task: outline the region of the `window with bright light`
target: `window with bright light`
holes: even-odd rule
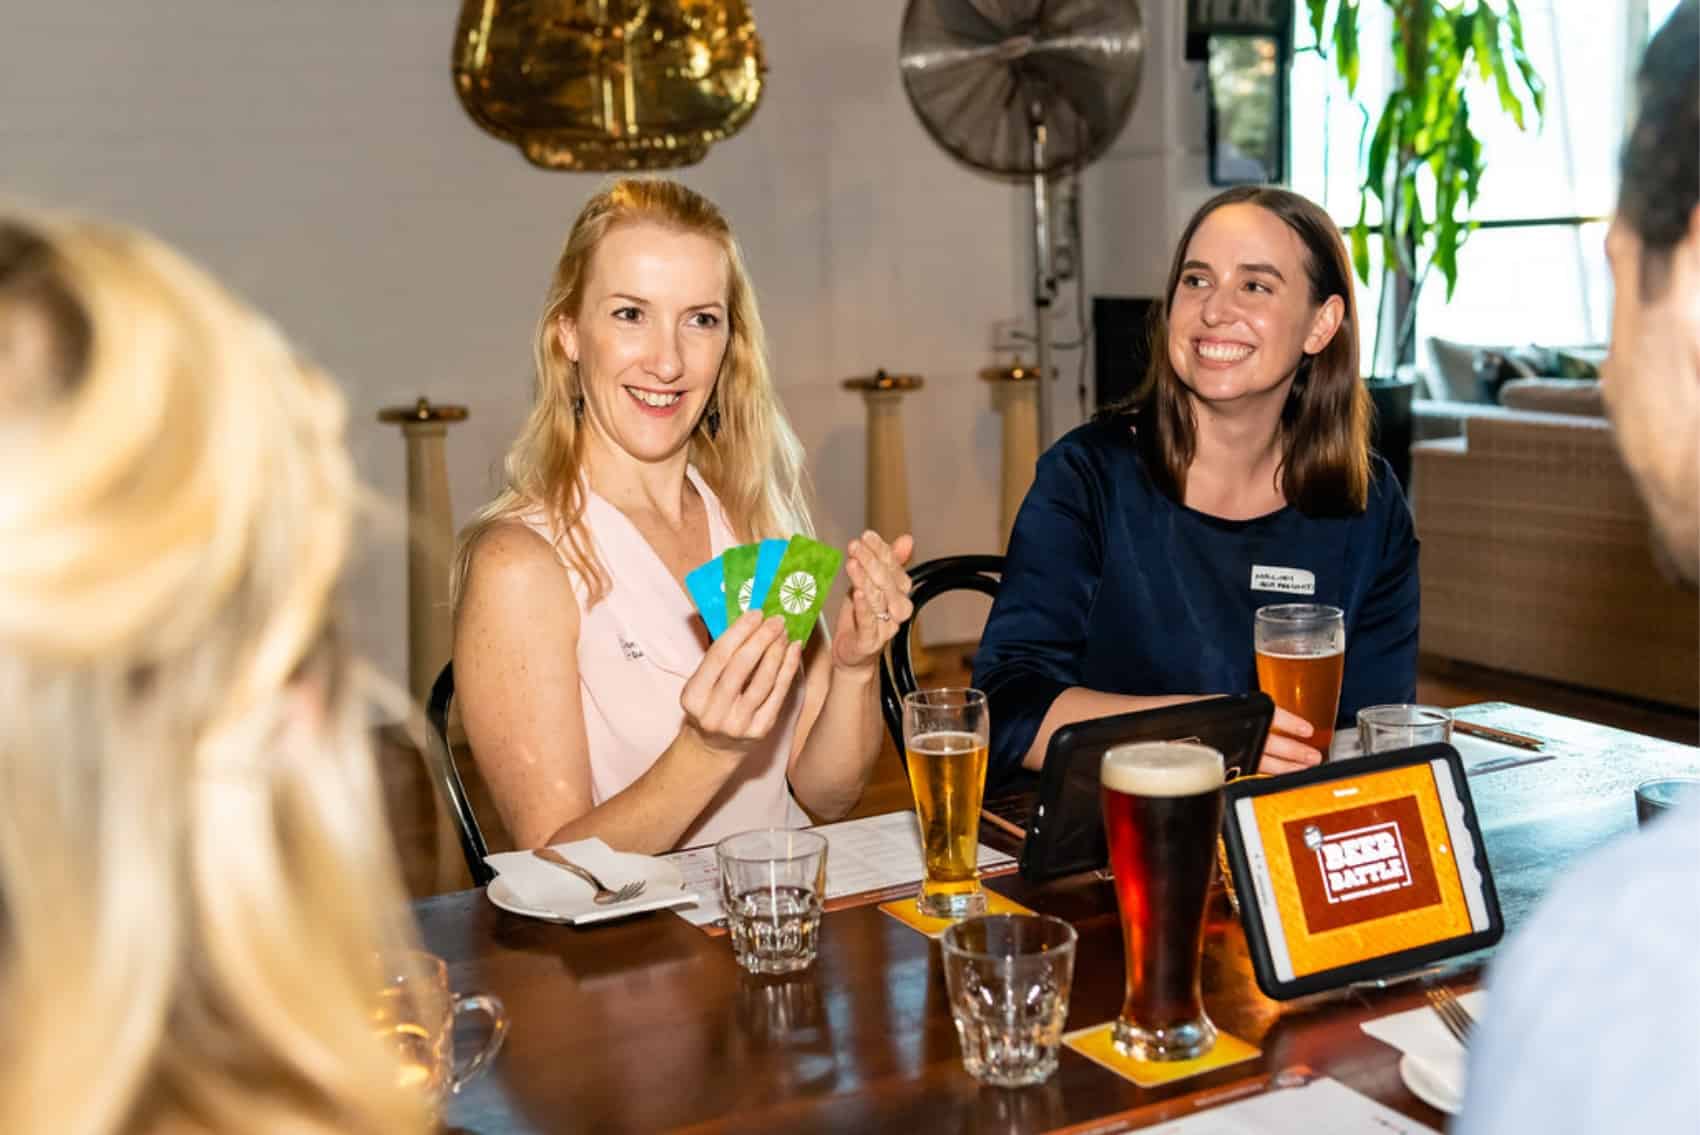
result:
[[[1472,124],[1481,140],[1486,166],[1472,217],[1484,226],[1471,234],[1459,254],[1458,286],[1449,300],[1440,275],[1432,273],[1417,300],[1414,362],[1430,366],[1429,341],[1436,338],[1472,345],[1560,347],[1602,343],[1608,335],[1611,301],[1609,275],[1603,254],[1604,222],[1616,198],[1618,153],[1633,99],[1633,73],[1648,35],[1673,11],[1678,0],[1522,0],[1520,6],[1528,55],[1547,85],[1546,116],[1539,131],[1520,132],[1487,88],[1472,103]],[[1393,73],[1389,14],[1384,4],[1367,0],[1360,7],[1360,76],[1356,100],[1348,95],[1331,62],[1306,49],[1312,41],[1304,4],[1295,4],[1295,55],[1291,76],[1289,176],[1293,188],[1321,202],[1344,228],[1358,218],[1361,159]],[[1359,299],[1365,330],[1363,357],[1366,373],[1391,371],[1394,305],[1378,312],[1376,288],[1359,283]],[[1379,359],[1370,356],[1378,315],[1387,322]]]

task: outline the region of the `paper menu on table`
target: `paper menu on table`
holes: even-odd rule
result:
[[[819,826],[813,829],[828,839],[826,902],[918,883],[922,877],[922,857],[919,832],[914,812],[903,811]],[[698,896],[698,906],[676,912],[694,924],[705,925],[723,919],[714,847],[708,846],[676,852],[664,857],[678,865],[683,875],[685,888]],[[981,844],[977,863],[984,873],[1014,867],[1013,857]]]
[[[1431,1135],[1433,1129],[1403,1115],[1332,1079],[1321,1078],[1298,1087],[1275,1090],[1142,1129],[1150,1135],[1362,1135],[1369,1132],[1384,1135]],[[1093,1129],[1107,1133],[1123,1129],[1110,1121]]]

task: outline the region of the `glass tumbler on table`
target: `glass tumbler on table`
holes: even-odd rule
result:
[[[425,951],[402,951],[384,957],[385,977],[373,1015],[376,1030],[393,1044],[400,1060],[399,1075],[404,1087],[421,1092],[434,1110],[481,1073],[502,1047],[509,1023],[501,999],[491,995],[458,995],[451,992],[445,960]],[[455,1061],[454,1024],[464,1014],[480,1011],[490,1019],[490,1032],[479,1050],[463,1063]]]
[[[923,881],[917,906],[922,914],[934,917],[959,918],[985,913],[986,901],[978,872],[979,825],[989,749],[989,715],[984,693],[963,687],[914,691],[903,698],[903,727],[907,771],[915,801],[923,852]]]
[[[770,974],[796,972],[806,968],[815,960],[826,883],[827,839],[815,831],[785,829],[761,829],[730,835],[716,844],[723,903],[734,954],[741,966],[749,972]]]
[[[1361,752],[1365,755],[1415,747],[1420,745],[1451,741],[1453,719],[1448,711],[1435,707],[1406,704],[1390,704],[1366,707],[1358,711],[1357,722]]]
[[[996,915],[963,919],[945,930],[940,939],[949,1002],[961,1045],[965,1069],[980,1082],[1003,1087],[1017,1087],[1042,1083],[1056,1071],[1059,1043],[1068,1011],[1077,934],[1067,922],[1050,916]]]
[[[1649,825],[1669,811],[1679,806],[1686,808],[1700,806],[1700,778],[1677,776],[1644,781],[1635,789],[1635,801],[1638,827]]]
[[[1201,958],[1206,908],[1223,812],[1224,759],[1218,750],[1191,742],[1154,742],[1112,747],[1101,762],[1101,797],[1109,855],[1123,931],[1126,978],[1124,1008],[1112,1028],[1113,1041],[1121,1052],[1143,1061],[1185,1060],[1201,1056],[1215,1046],[1216,1030],[1204,1011],[1201,989]]]
[[[1327,761],[1340,699],[1346,641],[1341,608],[1317,604],[1279,604],[1259,608],[1254,615],[1254,645],[1259,688],[1279,707],[1307,720],[1315,730],[1304,742],[1319,750]]]

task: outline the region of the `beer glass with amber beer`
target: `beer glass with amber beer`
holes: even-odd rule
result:
[[[918,906],[920,913],[934,917],[959,918],[984,913],[986,904],[977,866],[979,818],[987,770],[989,719],[985,694],[975,689],[945,688],[917,691],[904,696],[903,725],[907,770],[914,797],[921,835],[924,875]]]
[[[1343,611],[1337,607],[1315,604],[1280,604],[1260,608],[1255,612],[1254,641],[1259,688],[1279,707],[1306,719],[1315,731],[1306,741],[1328,759],[1340,697],[1345,649]]]
[[[1201,955],[1206,908],[1223,808],[1224,759],[1218,750],[1191,742],[1152,742],[1112,747],[1101,762],[1101,794],[1106,836],[1123,931],[1126,977],[1124,1008],[1112,1028],[1113,1043],[1125,1054],[1146,1062],[1196,1059],[1214,1047],[1216,1030],[1204,1011],[1201,993]]]

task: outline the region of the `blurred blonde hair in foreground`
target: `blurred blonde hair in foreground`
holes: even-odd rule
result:
[[[94,223],[0,211],[0,836],[0,1132],[69,1135],[164,1131],[406,1132],[425,1128],[423,1104],[398,1088],[396,1056],[373,1031],[371,1010],[382,979],[378,951],[407,942],[410,932],[366,736],[362,670],[342,652],[329,613],[349,544],[357,485],[342,438],[345,404],[330,382],[305,367],[278,332],[202,272],[148,236]]]

